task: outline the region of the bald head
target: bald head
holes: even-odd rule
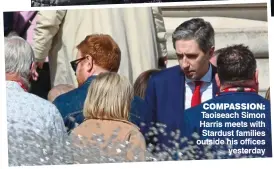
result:
[[[57,97],[70,91],[74,89],[75,88],[71,85],[65,84],[60,84],[56,86],[51,89],[48,94],[48,100],[51,102],[53,102]]]

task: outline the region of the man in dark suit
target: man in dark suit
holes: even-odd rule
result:
[[[191,134],[197,133],[194,145],[198,145],[200,151],[209,144],[199,145],[199,140],[224,140],[223,150],[225,150],[229,154],[218,155],[217,151],[221,149],[220,144],[212,146],[212,148],[207,150],[213,155],[212,158],[234,158],[238,156],[242,157],[251,155],[253,157],[272,157],[271,127],[270,108],[270,102],[258,94],[258,73],[256,70],[256,60],[252,52],[246,47],[242,45],[235,45],[223,49],[219,54],[217,60],[217,71],[216,80],[217,84],[220,88],[220,92],[218,96],[184,112],[184,117],[182,120],[181,133],[189,139],[194,139]],[[204,153],[196,157],[196,159],[206,158]]]
[[[200,18],[196,18],[186,21],[177,27],[172,36],[173,45],[177,55],[179,63],[179,65],[164,70],[153,75],[150,79],[146,93],[145,100],[147,103],[149,111],[146,115],[145,120],[146,126],[140,129],[145,136],[150,135],[147,139],[147,144],[151,143],[155,146],[159,145],[158,150],[163,151],[165,147],[170,148],[174,145],[168,141],[173,139],[169,137],[171,132],[181,127],[180,121],[183,117],[183,112],[187,109],[200,104],[200,103],[208,100],[215,96],[218,90],[214,79],[216,71],[216,69],[209,61],[214,52],[214,30],[211,24]],[[156,123],[160,123],[165,125],[166,133],[156,132],[157,136],[151,136],[151,128],[155,127]]]

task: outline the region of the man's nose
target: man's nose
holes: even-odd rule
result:
[[[182,62],[183,69],[184,68],[188,68],[190,65],[188,60],[187,57],[183,57]]]

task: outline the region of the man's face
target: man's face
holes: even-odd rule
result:
[[[79,86],[83,84],[88,78],[90,75],[90,70],[89,66],[90,66],[88,59],[86,56],[82,56],[81,52],[79,50],[77,54],[77,59],[80,59],[86,57],[85,59],[81,60],[78,61],[76,72],[76,75],[78,83]]]
[[[185,74],[186,77],[192,80],[199,80],[205,75],[208,70],[209,63],[210,53],[206,54],[201,50],[198,44],[195,40],[179,40],[175,42],[175,47],[178,60],[181,68]]]

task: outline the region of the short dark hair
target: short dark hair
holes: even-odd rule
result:
[[[175,42],[179,40],[192,40],[192,39],[196,40],[196,41],[203,52],[206,53],[211,49],[211,47],[215,46],[215,33],[213,28],[210,22],[208,22],[201,18],[194,18],[184,22],[176,28],[172,35],[172,39],[174,50],[175,48]]]
[[[217,70],[221,83],[228,83],[238,81],[252,80],[256,71],[256,60],[253,54],[249,49],[248,47],[241,44],[239,45],[235,45],[227,47],[222,49],[219,54],[217,60]]]
[[[147,85],[150,78],[152,74],[160,71],[160,69],[152,69],[148,70],[140,74],[136,80],[134,84],[134,95],[137,96],[138,96],[144,99],[146,90],[147,89]]]

